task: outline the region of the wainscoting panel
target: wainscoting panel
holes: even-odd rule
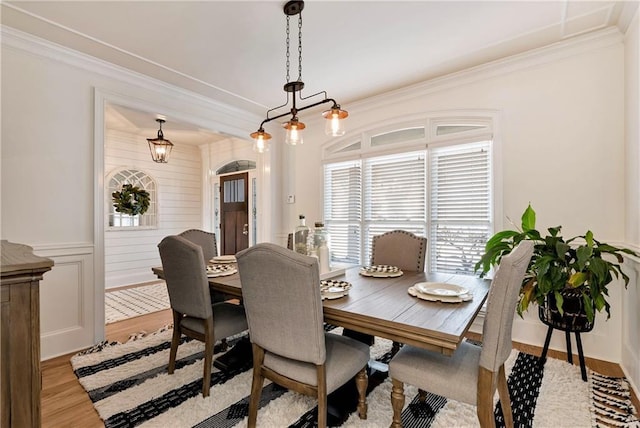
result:
[[[45,274],[40,284],[41,349],[41,359],[45,360],[91,346],[94,341],[94,297],[96,292],[93,279],[93,246],[89,244],[62,244],[58,245],[33,245],[34,251],[37,255],[50,258],[55,262],[51,271]]]

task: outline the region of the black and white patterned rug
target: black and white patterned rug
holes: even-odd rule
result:
[[[160,282],[155,284],[118,290],[114,291],[109,291],[105,293],[105,323],[108,324],[130,318],[170,308],[170,302],[165,282]]]
[[[166,427],[245,427],[251,380],[251,363],[237,365],[228,371],[213,370],[211,396],[202,398],[202,342],[185,340],[179,348],[176,372],[170,376],[166,372],[171,331],[167,329],[123,344],[101,344],[72,358],[73,369],[107,427],[159,426]],[[606,377],[589,370],[587,383],[581,380],[580,368],[551,358],[542,369],[538,357],[514,351],[506,363],[515,424],[520,427],[587,427],[591,426],[640,427],[629,397],[629,384],[623,379]],[[404,427],[445,427],[478,426],[475,407],[429,394],[426,405],[419,402],[416,387],[405,385],[406,401],[402,416]],[[266,427],[313,427],[316,419],[315,400],[292,392],[265,381],[257,424]],[[329,422],[347,427],[387,427],[391,424],[390,381],[384,372],[374,371],[370,377],[368,397],[368,418],[362,422],[354,412],[339,420],[329,417]],[[384,363],[389,360],[391,342],[377,338],[371,349],[372,358]],[[500,406],[496,406],[496,426],[504,426]],[[338,396],[333,400],[344,400]]]

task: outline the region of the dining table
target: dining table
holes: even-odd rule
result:
[[[474,320],[482,308],[487,297],[491,281],[473,276],[448,273],[403,272],[399,275],[387,277],[365,276],[359,265],[339,270],[337,275],[329,280],[350,283],[348,293],[338,298],[328,298],[323,301],[324,322],[361,333],[388,339],[398,343],[407,344],[427,349],[447,355],[452,355],[463,340]],[[409,293],[409,288],[418,284],[432,284],[464,288],[467,292],[466,299],[435,298],[421,294],[422,299]],[[242,285],[238,272],[229,275],[209,277],[208,281],[212,289],[238,299],[242,299]],[[165,278],[161,267],[151,269],[161,279]],[[281,302],[285,307],[288,302]]]

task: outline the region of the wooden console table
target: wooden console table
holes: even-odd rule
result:
[[[41,423],[40,395],[42,382],[40,368],[40,337],[39,282],[45,272],[49,271],[54,264],[52,260],[34,255],[31,247],[2,240],[1,244],[0,285],[1,318],[0,343],[0,376],[1,382],[0,427],[39,427]]]

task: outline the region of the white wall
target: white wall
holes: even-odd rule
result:
[[[2,37],[1,87],[2,95],[1,217],[0,238],[32,246],[37,254],[52,257],[57,264],[41,283],[41,302],[42,358],[46,359],[93,345],[104,338],[104,186],[104,103],[112,102],[147,111],[162,112],[170,118],[191,123],[206,129],[244,137],[252,131],[261,118],[77,53],[7,27],[1,27]]]
[[[625,37],[625,129],[626,213],[626,229],[625,240],[640,252],[640,77],[640,51],[639,42],[640,12],[636,10],[635,15]],[[640,391],[640,310],[640,261],[628,261],[634,269],[630,284],[623,300],[622,357],[621,364],[628,377],[634,385],[636,391]]]
[[[621,243],[624,239],[624,49],[621,35],[616,29],[517,57],[349,105],[342,105],[351,113],[346,125],[352,134],[390,121],[437,111],[455,111],[485,109],[497,111],[500,118],[496,136],[501,142],[502,152],[498,154],[503,176],[501,187],[503,202],[502,213],[517,221],[530,201],[537,213],[539,230],[562,224],[565,235],[572,236],[592,230],[598,240]],[[291,148],[292,188],[283,190],[297,194],[294,206],[281,202],[287,215],[281,225],[283,233],[294,226],[296,212],[305,213],[308,218],[321,218],[321,146],[328,142],[321,122],[308,115],[300,118],[307,124],[304,146]],[[620,360],[621,297],[619,287],[614,287],[611,298],[614,316],[608,321],[598,316],[595,330],[583,338],[585,352],[588,356],[614,361]],[[524,320],[517,318],[514,330],[514,340],[542,346],[546,330],[538,319],[534,308]],[[560,334],[554,334],[551,347],[564,350],[564,342]],[[508,226],[502,217],[496,220],[496,231]]]
[[[111,229],[105,226],[105,288],[110,288],[156,280],[150,268],[161,265],[157,245],[165,236],[178,233],[191,228],[203,228],[202,213],[202,194],[203,190],[201,153],[199,147],[182,144],[174,140],[174,145],[169,162],[165,164],[156,163],[151,159],[146,138],[154,137],[107,130],[105,146],[105,209],[107,213],[112,204],[107,178],[113,170],[134,169],[142,171],[153,178],[156,183],[157,205],[157,228],[143,230]]]

